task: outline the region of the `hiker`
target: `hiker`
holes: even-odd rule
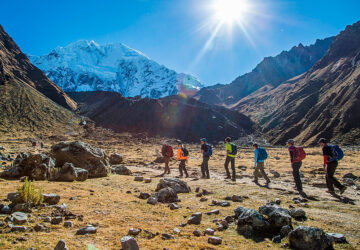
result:
[[[333,194],[335,193],[334,188],[334,186],[340,190],[340,194],[344,193],[346,189],[346,187],[339,182],[334,176],[336,169],[338,165],[338,161],[342,159],[343,157],[343,153],[341,149],[336,145],[328,145],[326,139],[322,137],[319,141],[319,143],[321,147],[323,152],[324,160],[323,167],[324,165],[324,170],[326,173],[326,184],[328,189],[326,192]]]
[[[231,139],[232,138],[228,137],[225,139],[226,149],[226,157],[225,164],[224,164],[227,176],[225,179],[231,179],[232,181],[236,181],[235,161],[235,157],[237,152],[237,148],[235,144],[231,143]],[[232,178],[228,167],[229,163],[231,163],[232,174]]]
[[[186,164],[188,160],[188,157],[189,153],[187,149],[184,146],[181,141],[178,141],[178,147],[177,160],[180,161],[179,167],[180,177],[183,177],[183,170],[187,179],[189,176],[186,168]]]
[[[257,185],[258,183],[258,178],[260,173],[265,180],[267,185],[271,182],[270,181],[264,169],[264,163],[268,156],[266,150],[263,148],[257,146],[259,145],[255,143],[253,144],[254,152],[255,167],[254,174],[254,178],[253,183],[254,181]]]
[[[208,164],[210,157],[212,154],[212,148],[207,142],[206,138],[203,138],[199,141],[201,141],[201,152],[203,156],[203,160],[201,165],[202,177],[203,178],[205,178],[210,179],[210,175],[209,171]]]
[[[162,154],[164,161],[165,165],[165,169],[163,175],[168,174],[170,174],[170,168],[169,166],[170,158],[174,156],[173,149],[171,146],[165,143],[162,147]]]
[[[300,169],[302,165],[302,161],[305,157],[306,156],[305,152],[302,147],[295,147],[295,143],[293,139],[289,139],[287,142],[288,146],[288,152],[289,150],[291,164],[293,171],[293,177],[295,182],[295,186],[294,188],[298,190],[302,194],[303,190],[301,178],[300,173]]]

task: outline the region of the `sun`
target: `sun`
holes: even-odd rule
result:
[[[230,24],[241,21],[245,18],[245,16],[249,11],[250,6],[249,5],[246,0],[215,0],[213,4],[213,8],[215,13],[215,17],[218,21]]]

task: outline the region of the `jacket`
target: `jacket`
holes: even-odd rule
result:
[[[232,153],[232,147],[230,143],[226,143],[226,149],[228,153],[227,156],[234,158],[235,158],[235,155],[230,154]]]
[[[264,162],[264,160],[258,160],[259,153],[259,149],[257,147],[254,151],[254,154],[255,166],[257,166],[257,163],[260,162]]]
[[[177,154],[177,160],[188,160],[188,157],[183,155],[183,153],[182,149],[179,148]]]

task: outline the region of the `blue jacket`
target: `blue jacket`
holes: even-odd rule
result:
[[[254,152],[255,166],[257,166],[257,163],[260,162],[264,162],[264,160],[258,160],[259,151],[258,147],[257,150],[256,148]]]

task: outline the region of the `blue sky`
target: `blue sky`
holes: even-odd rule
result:
[[[227,24],[222,26],[211,42],[207,43],[215,29],[217,22],[214,18],[216,11],[211,6],[215,0],[86,0],[64,0],[60,1],[50,0],[0,0],[1,8],[0,23],[25,53],[36,55],[46,54],[57,46],[63,46],[81,39],[94,40],[99,43],[121,42],[141,51],[156,61],[180,72],[190,73],[198,77],[204,84],[229,83],[238,76],[250,71],[266,56],[273,56],[300,43],[307,45],[312,43],[317,39],[335,35],[348,25],[360,20],[360,0],[337,1],[333,0],[248,0],[252,10],[242,15],[243,30],[234,24],[231,31]]]

